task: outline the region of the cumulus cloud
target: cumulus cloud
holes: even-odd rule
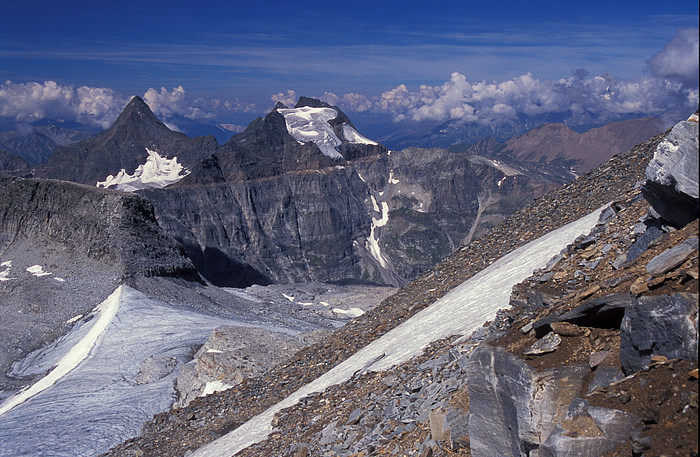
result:
[[[21,83],[7,81],[0,86],[0,116],[10,118],[16,121],[30,123],[45,119],[50,119],[60,121],[76,121],[94,127],[107,128],[115,119],[129,100],[109,88],[98,88],[83,86],[77,88],[61,85],[53,81]]]
[[[699,28],[684,28],[679,30],[673,38],[665,45],[663,49],[651,58],[647,63],[652,74],[665,78],[678,80],[689,87],[698,87],[699,60],[700,47],[699,46]]]
[[[153,112],[158,116],[169,118],[175,115],[187,116],[191,111],[185,102],[185,91],[182,86],[178,86],[169,91],[165,87],[161,87],[159,91],[150,87],[144,95],[143,98]]]
[[[373,104],[369,97],[356,93],[349,93],[339,96],[331,92],[325,92],[321,99],[323,101],[333,105],[339,106],[341,109],[356,112],[362,112],[370,110],[373,106]]]
[[[591,76],[584,69],[578,69],[572,76],[554,81],[535,78],[530,72],[508,80],[499,82],[469,81],[465,75],[455,72],[446,83],[438,86],[423,85],[413,92],[403,84],[385,92],[374,102],[375,108],[390,113],[395,121],[451,121],[485,125],[512,121],[522,117],[555,116],[573,124],[593,122],[605,122],[623,117],[653,115],[672,119],[698,107],[698,91],[687,87],[681,81],[657,77],[645,77],[634,80],[621,80],[607,74]]]
[[[293,107],[298,99],[296,92],[293,90],[286,90],[286,94],[281,92],[271,95],[270,98],[274,103],[280,102],[288,107]]]

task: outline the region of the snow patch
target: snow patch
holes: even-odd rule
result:
[[[0,407],[0,416],[20,404],[51,386],[78,366],[90,353],[96,345],[100,337],[112,321],[118,310],[123,286],[119,286],[115,291],[96,308],[99,314],[91,328],[82,339],[75,344],[58,362],[56,367],[48,374],[28,388],[23,390],[8,398]]]
[[[223,353],[223,351],[216,349],[209,349],[205,352],[210,353]]]
[[[356,130],[351,126],[346,123],[344,123],[342,127],[343,134],[346,140],[352,143],[362,144],[377,145],[378,143],[368,139],[362,135]]]
[[[9,277],[12,261],[5,261],[1,263],[0,264],[0,268],[4,268],[4,270],[0,271],[0,281],[6,281],[18,278],[15,278]]]
[[[359,178],[362,182],[366,182],[365,180],[359,172],[357,173]]]
[[[137,167],[133,174],[129,175],[123,168],[116,176],[109,175],[105,181],[97,182],[96,187],[112,188],[123,191],[133,191],[150,188],[162,188],[179,181],[191,172],[177,162],[177,156],[170,159],[161,156],[155,151],[145,148],[148,155],[146,163]]]
[[[296,299],[292,296],[282,293],[283,297],[290,301],[290,302],[294,302],[295,300]]]
[[[508,176],[504,176],[497,184],[498,187],[500,188],[505,181],[507,177]]]
[[[351,308],[346,310],[339,308],[334,308],[331,310],[335,313],[352,317],[354,318],[360,316],[364,314],[363,310],[359,308]]]
[[[394,178],[393,171],[391,169],[388,181],[389,184],[399,184],[400,181],[399,180]]]
[[[317,108],[311,107],[299,107],[301,108],[283,109],[278,109],[278,111],[285,119],[287,129],[291,136],[301,143],[312,142],[317,145],[321,152],[325,155],[333,159],[340,159],[344,157],[336,150],[342,143],[333,130],[328,121],[336,118],[338,114],[335,109],[322,107]]]
[[[224,391],[229,389],[234,386],[226,384],[219,380],[207,382],[203,391],[199,396],[202,397],[218,392]]]
[[[44,271],[42,266],[40,265],[33,265],[33,266],[26,268],[26,271],[37,277],[41,277],[45,276],[52,275],[52,273]]]
[[[79,320],[84,316],[81,314],[78,315],[66,321],[66,324],[71,324]]]
[[[375,238],[375,229],[383,226],[387,224],[389,219],[389,208],[388,203],[383,201],[381,204],[381,217],[377,219],[373,217],[371,227],[370,234],[367,240],[367,246],[371,254],[379,263],[383,268],[387,268],[388,262],[381,252],[378,236]],[[372,195],[372,200],[378,213],[379,209],[376,204],[376,201]]]

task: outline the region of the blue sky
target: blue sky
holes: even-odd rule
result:
[[[420,109],[421,85],[436,89],[426,99],[434,101],[454,83],[455,72],[471,83],[499,84],[529,73],[536,82],[569,78],[576,69],[586,68],[588,79],[608,73],[620,81],[633,81],[652,75],[648,62],[682,30],[690,30],[684,41],[697,34],[698,2],[693,1],[479,2],[470,1],[450,2],[322,2],[138,1],[102,2],[88,1],[39,2],[0,0],[0,82],[0,116],[12,116],[23,92],[36,92],[70,88],[75,106],[88,97],[92,107],[83,113],[83,120],[110,103],[119,105],[126,96],[150,94],[163,115],[209,116],[223,122],[236,122],[269,109],[276,99],[289,99],[299,95],[325,97],[348,110],[383,109],[396,119],[421,117],[408,109]],[[53,114],[49,105],[44,111],[18,115],[17,119],[30,121]],[[384,94],[402,92],[403,99],[382,104]],[[112,109],[100,119],[103,124],[113,114]],[[92,89],[77,95],[79,86]],[[694,83],[685,75],[686,85]],[[47,88],[47,80],[56,84]]]

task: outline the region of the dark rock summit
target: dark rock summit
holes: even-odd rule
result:
[[[93,137],[71,145],[57,147],[47,162],[38,170],[38,174],[50,178],[66,180],[95,186],[98,181],[103,181],[110,175],[116,175],[123,169],[128,173],[133,173],[136,168],[145,162],[148,155],[145,148],[157,151],[161,156],[169,158],[177,157],[179,161],[187,167],[193,166],[199,158],[208,155],[219,146],[213,136],[191,138],[170,129],[157,118],[143,100],[137,96],[132,99],[109,129]]]

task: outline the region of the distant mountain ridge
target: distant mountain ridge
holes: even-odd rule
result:
[[[448,149],[496,157],[507,156],[526,161],[542,163],[557,163],[573,169],[578,173],[584,173],[607,160],[614,155],[628,150],[632,147],[663,131],[663,125],[659,119],[651,117],[609,123],[582,133],[576,132],[563,124],[544,124],[516,137],[510,139],[503,143],[491,137],[485,139],[472,146],[464,145],[453,145]]]
[[[531,200],[572,179],[569,161],[557,157],[554,163],[523,160],[503,151],[498,142],[484,142],[479,154],[455,154],[443,149],[408,148],[402,151],[389,151],[385,146],[363,136],[339,108],[311,98],[301,97],[292,109],[279,103],[268,115],[255,119],[247,128],[220,146],[213,137],[191,138],[171,130],[153,114],[146,103],[136,96],[109,129],[77,144],[57,148],[53,156],[36,174],[94,185],[134,180],[134,171],[174,166],[173,172],[149,185],[130,185],[153,203],[158,223],[182,245],[202,275],[214,284],[237,287],[256,284],[361,279],[396,285],[404,284],[464,243],[477,238]],[[546,128],[521,141],[536,148],[563,136],[549,135],[538,141]]]

